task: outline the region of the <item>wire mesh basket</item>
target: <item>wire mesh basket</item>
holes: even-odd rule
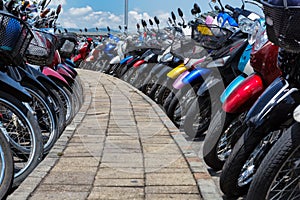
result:
[[[70,58],[74,53],[75,49],[78,44],[77,36],[75,34],[69,33],[64,33],[66,34],[61,34],[57,35],[59,42],[58,49],[61,56],[61,57],[66,58]]]
[[[299,27],[300,19],[300,7],[274,6],[265,2],[261,2],[264,4],[264,12],[266,20],[266,25],[268,37],[270,41],[284,49],[288,51],[297,53],[300,52],[300,25]]]
[[[33,30],[34,37],[31,41],[29,45],[28,49],[26,53],[26,57],[27,61],[31,64],[45,66],[45,65],[49,65],[52,63],[54,56],[56,48],[57,43],[57,39],[56,36],[50,33],[38,30]]]
[[[205,48],[213,50],[219,49],[224,46],[229,37],[232,35],[232,31],[229,30],[225,28],[222,28],[216,25],[210,25],[199,23],[195,24],[192,28],[192,38]]]
[[[2,64],[9,65],[11,64],[16,66],[20,64],[23,60],[24,56],[29,44],[32,39],[33,35],[31,31],[27,25],[22,21],[11,14],[0,11],[0,59]]]

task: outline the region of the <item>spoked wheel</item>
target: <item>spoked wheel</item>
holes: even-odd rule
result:
[[[276,132],[272,132],[264,138],[254,150],[251,154],[247,161],[245,163],[241,171],[240,175],[238,179],[238,185],[241,187],[247,186],[252,181],[253,177],[262,161],[265,156],[274,144],[279,138],[280,137],[282,132],[280,131],[274,131]]]
[[[186,133],[190,138],[194,138],[198,137],[204,133],[207,129],[209,125],[211,117],[211,103],[209,95],[206,96],[200,97],[199,97],[195,99],[191,106],[188,110],[184,121],[184,129]]]
[[[182,126],[186,115],[186,112],[191,105],[192,103],[195,99],[197,97],[196,93],[197,89],[198,91],[199,85],[195,85],[194,87],[190,88],[183,88],[179,91],[175,93],[174,94],[172,100],[170,100],[170,105],[169,105],[167,110],[167,114],[169,117],[178,128]]]
[[[65,117],[66,125],[70,124],[73,117],[74,107],[74,103],[73,101],[71,92],[64,86],[60,83],[57,83],[59,90],[57,92],[59,96],[62,101],[64,106],[63,107],[66,114]]]
[[[30,93],[33,99],[30,103],[30,105],[34,112],[41,131],[41,133],[43,137],[44,150],[44,154],[47,154],[51,149],[55,143],[59,136],[59,131],[56,117],[55,112],[47,99],[43,94],[39,92],[34,90],[32,87],[30,88],[26,86],[26,90]]]
[[[262,161],[265,156],[274,143],[277,141],[281,134],[281,131],[274,131],[267,134],[259,133],[255,133],[252,129],[248,128],[239,139],[237,143],[234,146],[231,153],[224,164],[220,178],[220,186],[223,192],[228,196],[242,196],[246,194],[249,188],[251,182],[255,173]]]
[[[298,123],[297,123],[282,134],[282,135],[266,156],[258,169],[256,174],[249,189],[247,196],[247,200],[257,199],[260,200],[267,199],[278,200],[290,200],[299,199],[300,195],[300,134],[299,136],[300,127]]]
[[[1,129],[4,133],[9,139],[14,161],[14,179],[13,186],[19,185],[37,165],[41,160],[43,156],[43,148],[42,135],[37,122],[31,111],[28,109],[31,109],[29,105],[27,106],[10,95],[0,91],[0,125]]]
[[[5,199],[6,196],[11,187],[13,180],[14,170],[14,166],[13,159],[9,143],[3,132],[0,129],[0,199]]]
[[[217,171],[222,169],[224,163],[230,154],[234,145],[239,137],[243,132],[245,125],[242,124],[242,122],[244,115],[240,115],[232,120],[233,116],[228,116],[223,112],[217,112],[212,121],[206,135],[203,146],[203,158],[207,165],[213,169]]]

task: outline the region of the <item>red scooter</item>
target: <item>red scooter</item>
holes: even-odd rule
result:
[[[74,62],[77,67],[79,67],[80,64],[89,54],[90,53],[93,40],[92,38],[88,38],[87,37],[86,42],[79,44],[78,49],[78,54],[74,57],[72,59],[73,63]]]
[[[221,111],[213,118],[204,141],[203,150],[203,156],[206,164],[215,170],[221,170],[226,159],[230,154],[233,147],[239,136],[236,131],[237,129],[241,130],[241,126],[244,126],[243,121],[245,114],[266,88],[269,85],[278,77],[281,75],[281,71],[277,66],[278,47],[271,43],[267,38],[265,27],[260,27],[257,32],[256,41],[252,49],[250,62],[254,70],[254,73],[250,75],[235,88],[223,103]],[[238,131],[238,133],[242,133],[244,131]]]

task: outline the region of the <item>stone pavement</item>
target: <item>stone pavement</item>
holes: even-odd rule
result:
[[[84,85],[84,104],[70,125],[66,129],[49,154],[34,171],[8,199],[44,199],[86,199],[90,200],[99,199],[210,199],[222,199],[218,189],[208,172],[203,162],[194,151],[190,143],[186,141],[184,136],[173,124],[159,107],[153,101],[136,89],[118,79],[97,72],[82,70],[77,70]]]

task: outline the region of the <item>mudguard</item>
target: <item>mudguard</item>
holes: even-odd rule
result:
[[[65,59],[65,63],[66,63],[74,68],[76,68],[76,67],[75,63],[71,60],[69,59]]]
[[[32,99],[31,95],[20,85],[21,84],[17,82],[11,78],[6,74],[2,72],[0,72],[0,79],[1,89],[2,91],[7,93],[10,94],[18,99],[23,102],[30,102]]]
[[[40,71],[34,68],[30,67],[28,68],[26,68],[30,71],[31,75],[33,75],[38,81],[42,83],[46,83],[51,86],[56,90],[58,90],[59,89],[55,82],[52,80],[47,76]]]
[[[12,76],[12,78],[19,82],[22,86],[25,83],[29,83],[39,89],[43,93],[48,95],[49,94],[47,89],[35,78],[37,77],[35,77],[20,67],[10,67],[9,69],[10,73]],[[16,80],[13,76],[16,76],[12,74],[18,74],[20,76],[20,80]]]
[[[288,82],[284,79],[280,77],[275,80],[264,92],[250,109],[245,119],[248,126],[255,130],[254,133],[259,133],[274,130],[278,130],[282,124],[288,121],[293,120],[293,112],[295,108],[299,105],[300,99],[300,93],[298,89],[290,86]]]
[[[199,89],[198,88],[197,95],[200,96],[204,96],[207,92],[211,91],[215,91],[214,92],[218,90],[218,91],[222,90],[223,87],[224,89],[223,79],[222,81],[221,77],[217,77],[211,74],[209,76],[205,78],[203,84],[202,83]]]
[[[56,71],[65,78],[66,81],[70,84],[72,84],[74,81],[73,77],[62,67],[59,65],[58,64],[57,69]]]
[[[224,103],[222,107],[225,112],[228,113],[242,113],[248,110],[253,104],[261,94],[264,91],[265,87],[261,76],[260,75],[255,73],[250,76],[249,76],[234,89],[228,97]]]
[[[120,56],[116,56],[110,60],[109,64],[113,65],[116,64],[120,63],[121,59]],[[121,62],[121,64],[122,64],[122,63]]]
[[[129,60],[133,58],[133,56],[127,56],[127,57],[121,60],[120,59],[120,64],[124,64]]]
[[[59,64],[58,66],[62,68],[73,78],[77,77],[76,76],[73,71],[64,64]]]
[[[174,82],[172,86],[176,89],[178,90],[181,89],[185,84],[181,81],[190,73],[189,71],[185,71],[185,73],[184,71],[181,75],[180,74]]]
[[[189,84],[194,83],[199,81],[199,82],[203,81],[203,78],[212,73],[212,70],[211,70],[207,68],[203,68],[199,67],[200,68],[197,68],[191,71],[187,76],[183,78],[182,82],[185,84]]]
[[[49,78],[55,82],[55,81],[59,81],[60,82],[66,87],[71,90],[69,83],[66,81],[64,77],[57,72],[52,69],[48,67],[44,67],[42,71],[42,73],[49,77]]]
[[[69,70],[71,70],[75,77],[78,75],[77,71],[75,69],[72,65],[70,65],[67,63],[63,63],[64,67],[68,69]]]
[[[167,75],[169,78],[174,79],[176,78],[181,74],[187,70],[187,69],[184,64],[180,64],[180,65],[170,71]]]
[[[232,92],[241,82],[245,80],[245,78],[246,78],[244,74],[237,76],[226,88],[220,97],[220,100],[223,104],[225,101]]]

